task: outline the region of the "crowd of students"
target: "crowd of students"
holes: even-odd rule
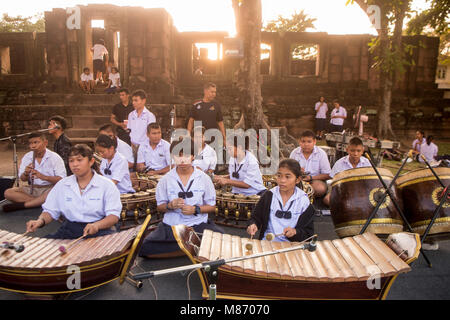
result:
[[[331,167],[326,153],[316,145],[316,134],[309,130],[304,131],[299,138],[299,147],[292,151],[290,158],[280,161],[276,175],[277,186],[267,191],[264,185],[258,160],[249,149],[249,140],[247,136],[244,145],[239,144],[237,137],[225,146],[230,157],[227,176],[213,176],[218,161],[216,151],[205,142],[205,127],[192,127],[195,120],[207,119],[208,128],[215,127],[224,132],[223,121],[220,105],[215,100],[215,84],[207,84],[204,89],[204,99],[194,104],[189,116],[188,128],[191,135],[170,143],[162,139],[162,132],[154,114],[146,108],[147,94],[142,90],[137,90],[130,95],[123,87],[120,92],[121,102],[113,108],[111,123],[100,126],[94,148],[101,158],[99,169],[95,160],[94,150],[83,144],[73,146],[64,133],[67,123],[63,117],[55,116],[49,119],[50,134],[55,137],[54,152],[47,149],[48,141],[44,134],[29,135],[29,151],[22,159],[19,172],[20,179],[33,185],[7,189],[4,197],[12,202],[4,206],[2,211],[9,212],[25,208],[42,206],[42,213],[38,218],[27,223],[27,231],[31,232],[63,217],[64,222],[57,232],[46,237],[73,239],[82,235],[96,236],[110,233],[119,220],[122,207],[119,194],[134,193],[131,176],[132,170],[149,175],[163,175],[156,187],[157,210],[164,214],[163,222],[145,239],[140,255],[147,257],[169,256],[179,250],[170,227],[177,224],[191,226],[200,233],[205,229],[224,232],[208,218],[208,214],[214,212],[216,204],[216,193],[214,183],[220,186],[232,186],[232,193],[261,196],[246,230],[252,236],[259,232],[259,239],[264,239],[267,233],[274,233],[277,241],[300,241],[311,236],[314,231],[313,219],[314,211],[306,194],[301,188],[302,181],[310,182],[316,197],[324,197],[324,203],[330,205],[327,181],[343,170],[370,166],[370,162],[363,155],[364,149],[363,142],[357,136],[351,139],[347,148],[347,156],[340,159]],[[418,132],[412,147],[416,153],[435,155],[437,150],[430,137],[425,140],[422,132]],[[342,126],[346,113],[336,100],[331,119],[334,126]],[[320,113],[323,106],[322,99],[316,107]]]

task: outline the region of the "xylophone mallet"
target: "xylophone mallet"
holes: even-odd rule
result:
[[[67,245],[67,247],[63,245],[62,244],[59,248],[59,252],[60,250],[61,254],[65,254],[69,248],[70,248],[83,239],[88,235],[83,235],[78,238],[74,240]]]

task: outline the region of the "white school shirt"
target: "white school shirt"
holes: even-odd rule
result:
[[[338,160],[334,165],[329,175],[333,178],[336,174],[342,171],[350,169],[354,169],[352,165],[349,161],[349,155],[346,156]],[[361,155],[359,163],[357,164],[356,168],[365,167],[371,167],[371,165],[368,159]]]
[[[203,149],[193,162],[193,166],[195,167],[199,167],[202,171],[206,172],[208,170],[215,170],[215,169],[217,162],[217,155],[214,149],[207,144],[206,143]]]
[[[101,44],[95,44],[93,48],[93,60],[103,60],[103,57],[105,54],[108,55],[108,51],[105,46],[104,46]]]
[[[63,159],[56,153],[47,149],[46,150],[40,164],[36,159],[34,165],[36,170],[46,176],[58,176],[64,179],[67,175],[66,170]],[[27,166],[32,163],[33,156],[33,152],[31,151],[23,156],[20,166],[19,171],[19,177],[23,174]],[[34,184],[39,186],[52,185],[49,181],[42,180],[37,178],[34,179]]]
[[[133,163],[134,163],[134,157],[133,152],[131,146],[117,137],[117,151],[126,158],[128,162]]]
[[[48,212],[55,221],[62,215],[68,220],[72,222],[89,223],[95,222],[101,220],[107,216],[112,215],[119,217],[122,207],[119,191],[112,181],[94,172],[94,174],[91,180],[87,186],[83,194],[81,195],[76,176],[72,175],[61,180],[52,188],[45,202],[42,206],[44,212]]]
[[[331,170],[330,164],[326,152],[320,148],[315,145],[313,151],[307,160],[302,153],[301,147],[298,147],[291,152],[290,157],[291,158],[299,162],[300,166],[304,169],[305,172],[309,172],[309,175],[314,176],[321,174],[330,174]]]
[[[412,144],[413,151],[414,150],[415,150],[419,152],[421,152],[423,145],[426,144],[426,139],[424,139],[426,138],[422,139],[422,143],[417,139],[414,140]],[[417,144],[417,148],[416,150],[416,146]]]
[[[233,157],[230,157],[229,164],[229,174],[231,180],[241,181],[251,186],[246,189],[233,186],[231,192],[236,194],[253,195],[257,194],[261,191],[266,189],[263,183],[261,171],[260,170],[258,161],[254,155],[250,152],[246,150],[246,154],[244,158],[241,163],[237,163],[237,159]],[[234,178],[232,175],[235,170],[238,171],[239,177],[238,179]],[[240,166],[242,168],[239,170]]]
[[[148,143],[147,130],[147,126],[151,123],[156,122],[156,119],[153,113],[149,111],[145,106],[140,116],[139,117],[136,110],[129,113],[128,117],[128,121],[127,128],[131,130],[130,134],[130,138],[132,143],[138,145]]]
[[[116,87],[116,88],[121,86],[120,77],[120,73],[118,72],[114,73],[116,74],[110,73],[108,78],[112,81],[111,87]]]
[[[177,181],[182,185],[185,192],[188,192],[188,187],[192,180],[193,181],[189,191],[192,191],[194,197],[184,199],[186,205],[194,206],[195,205],[201,206],[205,205],[216,206],[216,194],[214,186],[210,178],[202,171],[196,168],[194,170],[187,184],[184,186],[176,171],[175,167],[165,175],[161,179],[157,185],[156,190],[156,197],[157,205],[168,203],[175,199],[179,198],[178,194],[182,191]],[[196,215],[184,215],[181,209],[176,209],[174,210],[169,210],[164,214],[163,223],[171,226],[173,225],[182,224],[188,226],[196,225],[207,222],[208,216],[207,212]]]
[[[324,119],[326,119],[327,115],[328,107],[326,101],[325,103],[324,101],[322,106],[320,101],[315,104],[315,108],[316,114],[315,118]]]
[[[81,79],[81,81],[86,81],[93,80],[91,81],[95,80],[93,78],[93,74],[91,73],[87,75],[83,72],[80,77]]]
[[[337,115],[342,116],[347,116],[347,113],[345,108],[341,106],[340,105],[338,109],[334,108],[332,109],[330,117],[332,117]],[[344,119],[340,118],[332,118],[330,121],[331,124],[336,125],[343,125],[344,121]]]
[[[118,189],[121,194],[126,193],[134,193],[135,191],[132,186],[129,169],[128,168],[128,161],[123,155],[116,151],[114,156],[110,163],[108,163],[108,160],[103,158],[100,165],[100,173],[105,177],[110,178],[108,179],[119,181],[116,185]],[[112,174],[106,174],[105,171],[108,167]]]
[[[424,155],[428,163],[429,162],[435,160],[435,158],[433,157],[437,156],[438,150],[438,149],[437,145],[432,142],[431,142],[429,146],[427,143],[422,144],[421,147],[421,154]],[[423,159],[420,157],[419,156],[419,161],[423,163],[424,163]]]
[[[280,208],[280,201],[283,206],[283,202],[279,191],[279,187],[277,186],[270,190],[273,194],[272,200],[270,208],[270,213],[268,225],[265,234],[263,240],[266,240],[267,233],[272,233],[275,235],[282,234],[285,228],[290,227],[295,228],[298,222],[299,217],[306,211],[310,204],[310,201],[306,193],[297,187],[295,187],[294,193],[282,208]],[[275,214],[278,210],[287,211],[291,211],[291,219],[282,218],[278,218]],[[282,235],[283,236],[276,236],[273,241],[289,241],[286,236]]]
[[[170,149],[170,144],[166,140],[162,139],[157,145],[155,149],[151,148],[149,140],[147,143],[140,145],[137,156],[137,163],[145,163],[145,166],[154,170],[160,170],[170,165],[171,164]]]

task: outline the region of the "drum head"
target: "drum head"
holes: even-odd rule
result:
[[[377,176],[375,170],[371,167],[362,167],[360,168],[355,168],[342,171],[335,175],[333,179],[333,183],[331,184],[334,184],[339,181],[349,178],[358,177],[362,178],[366,176],[369,177]],[[384,180],[385,178],[392,181],[393,176],[392,172],[390,170],[383,168],[377,168],[378,171]]]

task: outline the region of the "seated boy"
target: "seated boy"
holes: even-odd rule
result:
[[[112,139],[117,141],[117,151],[127,159],[128,163],[128,167],[131,168],[134,166],[134,158],[132,149],[130,145],[118,138],[116,132],[116,128],[111,124],[104,124],[99,130],[99,135],[106,135],[110,137]]]
[[[86,66],[83,70],[83,72],[80,77],[79,85],[81,89],[82,89],[84,93],[93,93],[94,91],[95,82],[92,73],[90,73],[90,69],[87,67]]]
[[[338,173],[342,171],[355,168],[366,167],[370,167],[371,165],[368,159],[362,156],[364,152],[364,148],[362,140],[357,137],[353,137],[350,141],[346,151],[348,155],[338,160],[334,165],[330,173],[330,177],[332,178]],[[323,201],[326,205],[330,206],[330,192],[325,197]]]
[[[166,141],[162,139],[161,127],[156,123],[150,123],[147,127],[148,142],[140,145],[137,156],[137,171],[146,173],[149,175],[163,175],[169,171],[171,162],[170,153],[170,144]]]
[[[319,197],[323,196],[327,190],[326,180],[330,179],[329,175],[331,170],[330,164],[326,153],[320,148],[316,146],[316,139],[314,133],[309,130],[302,132],[299,141],[300,147],[294,149],[290,155],[291,158],[299,162],[302,172],[303,177],[302,180],[310,183],[314,190],[314,196]]]
[[[6,190],[4,194],[5,198],[14,203],[3,205],[3,211],[8,212],[27,208],[40,207],[45,201],[48,194],[54,185],[60,180],[66,176],[66,171],[63,159],[56,153],[47,149],[48,141],[44,135],[40,134],[31,134],[28,139],[29,145],[31,151],[25,154],[21,162],[19,170],[19,177],[21,181],[28,181],[30,185],[18,187],[14,187]]]

